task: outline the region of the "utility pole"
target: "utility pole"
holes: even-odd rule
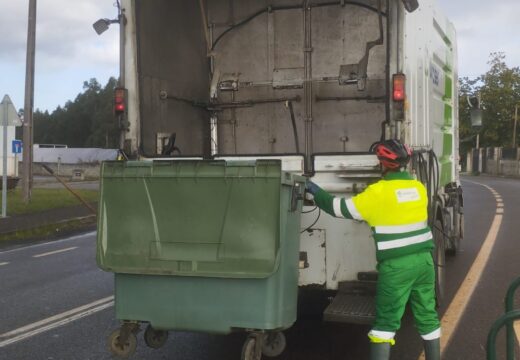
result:
[[[481,97],[479,92],[476,97],[466,97],[470,110],[470,114],[472,127],[477,130],[476,139],[476,149],[479,149],[480,145],[480,130],[482,126],[482,111],[480,107],[481,101]]]
[[[29,0],[28,25],[27,43],[26,66],[25,92],[24,111],[23,134],[23,176],[22,180],[23,190],[23,199],[26,204],[30,202],[31,198],[32,184],[33,142],[33,117],[34,95],[35,48],[36,26],[36,20],[37,0]]]
[[[7,165],[8,167],[7,160],[7,144],[8,120],[9,106],[6,99],[2,103],[6,102],[3,107],[3,121],[2,125],[3,129],[3,142],[2,140],[3,148],[3,163],[2,170],[3,168],[2,185],[2,218],[6,218],[7,214]]]
[[[126,18],[124,13],[125,9],[121,5],[120,0],[116,0],[116,4],[118,9],[118,18],[112,20],[104,18],[100,19],[93,24],[93,28],[99,36],[109,28],[110,24],[118,23],[120,26],[120,47],[119,52],[120,60],[119,64],[120,66],[118,88],[125,89],[125,32]],[[120,129],[119,144],[119,149],[124,149],[125,141],[125,134],[128,129],[128,121],[126,117],[126,106],[124,106],[124,111],[117,115]],[[126,96],[121,100],[126,101]]]
[[[125,88],[125,45],[126,37],[125,30],[126,18],[124,13],[124,9],[119,5],[119,11],[118,18],[119,22],[120,40],[120,62],[119,87]],[[126,114],[122,113],[124,114],[119,115],[120,131],[119,147],[121,150],[124,149],[125,143],[125,135],[127,127],[126,123],[127,121]]]
[[[518,115],[518,109],[519,105],[517,103],[515,106],[514,127],[513,128],[513,136],[512,147],[515,148],[516,148],[516,138]]]

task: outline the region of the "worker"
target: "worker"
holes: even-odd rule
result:
[[[307,192],[311,193],[317,206],[332,216],[368,222],[375,239],[378,276],[376,299],[376,319],[368,336],[370,340],[370,360],[386,360],[390,359],[391,345],[395,344],[394,336],[400,325],[406,304],[410,303],[418,332],[422,336],[427,360],[440,360],[440,324],[436,308],[435,285],[435,272],[432,254],[434,246],[432,233],[427,223],[428,198],[424,185],[415,179],[405,170],[411,156],[410,148],[397,140],[386,140],[373,145],[371,149],[377,156],[380,162],[383,174],[383,179],[367,187],[363,192],[349,199],[334,197],[309,180],[306,186]]]

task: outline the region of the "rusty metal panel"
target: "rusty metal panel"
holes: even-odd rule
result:
[[[142,142],[144,153],[155,154],[157,133],[177,133],[176,146],[186,155],[198,155],[209,152],[209,117],[207,112],[182,101],[160,98],[160,92],[165,91],[171,96],[200,101],[207,101],[209,85],[209,70],[205,40],[198,2],[175,0],[158,0],[152,1],[136,0],[136,8],[140,94],[141,106]]]
[[[365,53],[366,43],[378,38],[379,31],[377,14],[367,9],[351,5],[345,5],[344,7],[332,6],[315,8],[312,12],[313,20],[312,26],[313,48],[313,77],[318,78],[334,76],[338,76],[341,64],[357,64]],[[384,77],[386,61],[385,54],[385,46],[377,46],[371,49],[368,66],[368,78]],[[383,25],[386,29],[386,20],[383,18]]]
[[[368,83],[365,91],[358,91],[355,85],[339,85],[340,66],[358,63],[363,57],[367,42],[378,39],[378,13],[352,4],[319,6],[312,6],[310,19],[312,48],[305,49],[304,13],[301,1],[291,0],[209,0],[205,2],[211,42],[218,40],[211,53],[214,59],[207,58],[206,43],[199,5],[197,1],[163,0],[149,1],[137,0],[137,18],[142,140],[146,152],[153,153],[156,147],[158,133],[177,133],[177,146],[187,155],[208,154],[210,145],[210,112],[193,106],[193,102],[209,103],[211,73],[215,76],[215,101],[220,104],[249,103],[244,105],[219,108],[215,113],[218,132],[218,154],[296,153],[296,146],[290,111],[282,99],[292,99],[300,150],[305,148],[305,103],[312,101],[313,153],[353,151],[366,151],[367,145],[381,137],[381,122],[386,119],[385,108],[386,96],[386,44],[374,47],[370,52],[368,64]],[[303,79],[305,51],[312,51],[312,98],[304,100]],[[365,4],[376,8],[377,0],[365,0]],[[158,96],[164,90],[170,99],[164,100]],[[234,79],[231,87],[223,83],[228,78]],[[318,99],[332,96],[336,101]],[[351,98],[368,97],[370,101]],[[315,3],[325,5],[324,0]]]
[[[358,63],[365,54],[366,43],[377,39],[379,34],[377,13],[361,7],[348,4],[342,7],[338,5],[317,7],[312,8],[311,23],[312,34],[313,123],[314,153],[354,151],[366,151],[368,145],[381,137],[381,124],[386,118],[385,108],[386,98],[386,45],[376,46],[371,50],[368,65],[368,83],[366,91],[360,92],[355,85],[340,86],[338,79],[341,65]],[[215,49],[215,72],[221,74],[235,74],[238,78],[238,88],[230,92],[220,91],[217,98],[220,103],[247,101],[253,99],[272,99],[296,96],[303,97],[304,38],[303,12],[298,1],[249,1],[216,0],[209,3],[209,22],[214,24],[214,39],[232,24],[240,23],[254,14],[258,15],[242,25],[229,31],[218,43]],[[218,114],[219,154],[295,153],[296,149],[289,111],[283,103],[279,102],[223,110]],[[304,122],[303,100],[293,103],[295,119],[300,143],[300,149],[304,148]],[[269,5],[275,9],[281,6],[294,6],[298,8],[261,12]],[[378,1],[368,0],[364,3],[376,8]],[[376,100],[350,100],[345,98],[356,98],[369,97]],[[317,100],[324,97],[332,97],[338,100]],[[386,30],[386,18],[382,23]],[[301,71],[301,79],[296,79]]]

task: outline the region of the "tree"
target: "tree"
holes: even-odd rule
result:
[[[68,101],[63,108],[59,106],[52,112],[36,110],[34,116],[34,143],[40,143],[65,144],[71,147],[99,147],[114,148],[118,146],[119,132],[117,121],[113,114],[112,106],[113,96],[113,91],[117,84],[116,78],[110,78],[104,88],[95,78],[83,83],[83,92],[77,95],[74,101]]]
[[[113,114],[113,95],[114,89],[117,85],[117,81],[115,78],[111,78],[105,87],[99,91],[98,101],[93,116],[93,120],[90,124],[90,133],[86,141],[86,146],[99,147],[118,147],[119,128]]]
[[[481,91],[484,109],[484,118],[488,120],[484,127],[486,144],[489,146],[512,146],[512,132],[514,111],[515,105],[519,103],[520,97],[520,67],[508,68],[505,62],[505,57],[504,53],[493,53],[489,62],[491,69],[482,77],[483,85]]]
[[[480,146],[485,147],[512,147],[512,135],[515,104],[520,104],[520,67],[509,68],[505,62],[506,56],[503,52],[490,53],[488,64],[491,68],[484,74],[474,79],[464,78],[459,79],[459,112],[460,126],[459,135],[463,141],[480,132]],[[467,102],[467,96],[476,96],[480,94],[483,117],[482,129],[471,129],[469,109]],[[474,143],[468,142],[461,145],[462,152],[471,147]]]
[[[479,89],[479,82],[478,78],[474,79],[471,79],[467,77],[459,78],[459,127],[460,149],[461,154],[466,154],[468,150],[475,146],[475,141],[477,133],[480,129],[476,129],[472,127],[470,115],[470,107],[467,101],[468,98],[477,97]]]

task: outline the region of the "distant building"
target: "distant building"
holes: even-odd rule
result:
[[[68,146],[64,144],[34,144],[33,147],[36,148],[68,148]]]
[[[117,160],[119,151],[115,149],[85,148],[69,148],[65,145],[51,144],[39,144],[33,147],[33,163],[36,165],[41,164],[45,164],[54,171],[56,175],[70,177],[74,180],[82,179],[86,178],[91,179],[99,179],[100,165],[102,161]],[[50,174],[41,166],[33,166],[33,174],[47,176]]]
[[[116,160],[118,153],[117,149],[84,148],[75,148],[61,147],[61,145],[53,145],[56,147],[52,147],[47,143],[44,148],[41,145],[33,148],[33,163],[49,163],[72,164],[97,164],[107,160]]]

